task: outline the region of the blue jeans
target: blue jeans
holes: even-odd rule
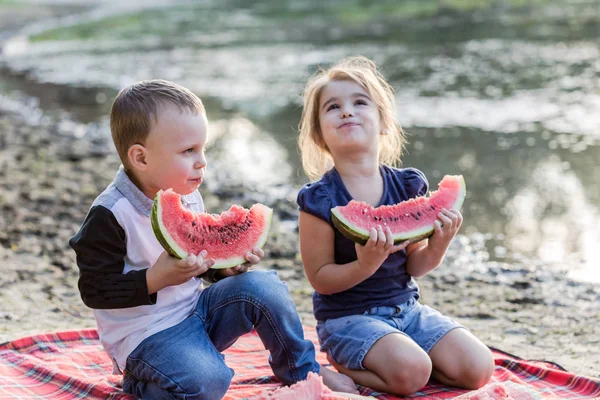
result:
[[[367,353],[378,340],[389,333],[399,333],[409,337],[426,352],[428,353],[439,340],[450,331],[457,328],[466,328],[457,322],[428,306],[420,304],[414,297],[406,302],[393,307],[387,306],[373,307],[362,314],[347,316],[328,320],[318,323],[316,328],[321,346],[321,351],[328,352],[337,363],[349,369],[358,370],[365,370],[363,361]]]
[[[193,314],[177,325],[153,335],[143,341],[127,358],[123,390],[144,399],[221,399],[228,390],[234,371],[225,364],[222,352],[233,344],[241,336],[255,329],[270,354],[269,362],[275,376],[285,384],[290,384],[306,378],[309,371],[320,372],[320,366],[315,359],[315,349],[311,341],[305,340],[302,325],[286,285],[279,279],[275,271],[252,271],[235,276],[226,278],[203,290]]]

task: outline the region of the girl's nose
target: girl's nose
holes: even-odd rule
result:
[[[343,109],[341,113],[341,118],[348,118],[353,116],[353,113],[351,109]]]

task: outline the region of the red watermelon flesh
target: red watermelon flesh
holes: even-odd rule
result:
[[[165,191],[159,191],[154,201],[151,217],[154,232],[158,240],[168,253],[178,258],[184,258],[191,254],[197,254],[203,250],[207,250],[207,257],[216,260],[212,268],[229,268],[246,262],[244,255],[256,247],[261,248],[266,241],[272,217],[272,209],[259,203],[253,205],[249,210],[234,204],[229,210],[220,214],[196,213],[183,206],[181,202],[181,196],[169,188]]]
[[[434,222],[442,208],[459,210],[463,203],[466,192],[466,187],[464,179],[461,175],[456,176],[446,175],[439,184],[437,191],[430,192],[429,196],[416,197],[393,205],[387,205],[374,208],[369,204],[352,200],[345,206],[339,206],[331,209],[333,222],[340,232],[349,239],[361,244],[365,244],[369,237],[370,228],[389,227],[394,237],[394,242],[398,243],[408,240],[414,242],[430,236],[434,230]]]

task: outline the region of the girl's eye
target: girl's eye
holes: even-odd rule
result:
[[[364,100],[357,100],[355,104],[358,105],[367,105],[367,102]]]
[[[340,107],[336,104],[332,104],[329,106],[328,107],[326,111],[330,111],[330,110],[339,108]]]

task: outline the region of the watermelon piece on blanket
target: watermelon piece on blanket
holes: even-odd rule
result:
[[[357,395],[331,391],[323,382],[321,376],[313,372],[309,372],[307,378],[290,386],[277,388],[273,391],[266,391],[256,396],[250,398],[249,400],[334,400],[361,399],[375,399],[374,397]]]
[[[266,241],[270,227],[273,210],[265,205],[258,203],[253,205],[249,210],[234,204],[230,209],[219,215],[207,213],[195,213],[182,205],[181,196],[172,190],[159,191],[155,198],[151,214],[151,221],[154,234],[165,250],[171,255],[181,259],[186,257],[190,254],[197,254],[203,250],[207,250],[207,257],[215,260],[215,264],[211,268],[216,269],[229,268],[245,263],[245,254],[256,248],[262,248]]]
[[[460,210],[463,204],[466,193],[466,187],[463,175],[445,175],[439,184],[437,191],[430,192],[429,196],[416,197],[393,205],[386,205],[375,208],[364,202],[352,200],[345,206],[337,206],[331,210],[334,225],[344,236],[353,241],[364,245],[369,238],[370,228],[389,227],[393,235],[395,245],[408,240],[412,243],[430,237],[434,231],[434,222],[437,218],[438,213],[444,208],[451,210]]]

